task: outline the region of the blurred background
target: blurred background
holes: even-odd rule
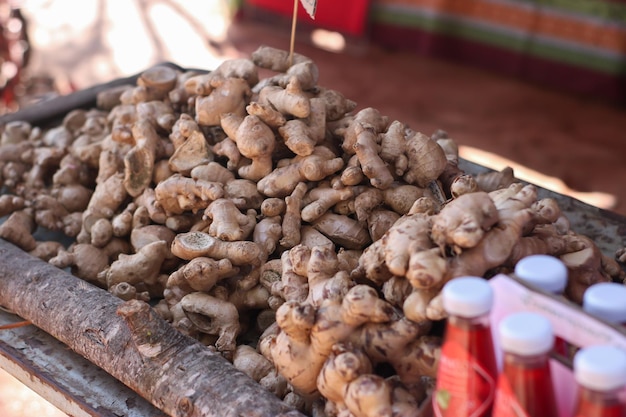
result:
[[[622,0],[412,0],[319,0],[315,21],[299,6],[295,51],[313,58],[320,69],[320,85],[339,90],[362,107],[375,107],[392,119],[397,119],[428,135],[441,128],[457,141],[464,158],[495,169],[512,166],[519,178],[626,216],[626,72],[626,2]],[[40,101],[140,72],[155,64],[168,61],[186,68],[212,69],[225,59],[247,56],[262,44],[289,50],[293,0],[0,0],[0,21],[2,28],[0,83],[1,93],[0,114],[19,110]],[[0,416],[63,416],[5,374],[0,374]]]

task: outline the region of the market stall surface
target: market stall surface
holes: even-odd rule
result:
[[[359,108],[372,107],[427,134],[442,128],[460,144],[462,157],[498,169],[506,165],[514,166],[516,176],[626,216],[626,188],[622,185],[626,174],[626,109],[599,102],[592,98],[576,97],[485,71],[396,51],[384,50],[364,39],[343,39],[345,47],[338,52],[327,49],[336,46],[337,37],[313,40],[311,31],[302,28],[297,34],[296,51],[314,59],[320,70],[320,85],[336,89],[358,103]],[[198,2],[148,0],[133,2],[96,1],[85,2],[26,0],[24,11],[30,26],[32,57],[28,70],[31,74],[51,77],[56,91],[64,93],[135,73],[156,63],[169,61],[188,68],[213,69],[224,59],[248,55],[261,44],[289,49],[289,24],[270,24],[247,14],[231,23],[225,0]],[[0,374],[0,415],[10,417],[64,415],[5,374]]]

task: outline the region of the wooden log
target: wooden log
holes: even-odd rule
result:
[[[111,294],[30,255],[0,238],[0,304],[36,325],[129,387],[168,415],[180,417],[204,416],[227,417],[231,416],[270,417],[303,417],[301,413],[289,407],[222,357],[197,341],[180,333],[159,317],[148,304],[135,300],[124,302]]]

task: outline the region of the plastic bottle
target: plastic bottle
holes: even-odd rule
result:
[[[501,347],[504,353],[503,368],[499,376],[494,404],[493,417],[554,417],[558,415],[556,401],[550,369],[549,357],[554,341],[552,326],[548,319],[538,314],[529,312],[522,312],[512,314],[504,318],[499,324],[498,331]]]
[[[548,293],[559,296],[563,294],[568,281],[568,270],[564,263],[559,259],[549,255],[540,254],[536,255],[532,255],[522,258],[515,266],[514,272],[516,277]],[[563,358],[571,360],[570,347],[568,343],[563,339],[557,336],[554,343],[554,351]]]
[[[448,314],[442,349],[439,362],[437,380],[433,400],[434,414],[438,417],[481,417],[490,416],[494,399],[497,368],[491,331],[489,316],[493,303],[493,290],[485,279],[478,277],[458,277],[448,282],[442,289],[443,307]]]
[[[626,326],[626,285],[612,282],[605,282],[592,285],[584,292],[582,305],[584,310],[588,313],[594,316],[613,324]]]
[[[573,364],[574,370],[574,377],[578,385],[577,398],[573,417],[626,417],[626,404],[620,402],[619,393],[626,385],[626,352],[617,347],[605,345],[596,345],[579,350],[575,355]]]
[[[568,276],[568,270],[564,263],[556,257],[540,254],[538,255],[532,255],[522,258],[515,266],[514,274],[520,279],[546,292],[556,295],[561,295],[566,287]]]

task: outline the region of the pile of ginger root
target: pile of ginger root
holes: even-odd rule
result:
[[[440,322],[446,318],[439,295],[443,285],[454,277],[469,275],[489,278],[498,273],[511,273],[517,261],[531,254],[549,254],[561,258],[568,268],[567,298],[580,304],[583,291],[594,282],[625,280],[618,261],[602,254],[592,240],[575,232],[553,198],[538,199],[536,186],[517,181],[511,169],[469,176],[459,168],[458,146],[443,130],[426,135],[371,108],[360,108],[338,91],[318,86],[318,66],[308,57],[262,46],[246,58],[229,59],[211,72],[183,71],[160,65],[142,72],[135,84],[112,88],[99,94],[96,108],[71,110],[58,126],[43,128],[15,121],[3,127],[0,139],[1,216],[0,237],[34,255],[122,298],[149,301],[160,315],[181,332],[199,340],[289,404],[309,415],[331,417],[414,416],[434,385],[441,341]],[[69,244],[37,234],[38,229],[61,234],[71,240]]]

